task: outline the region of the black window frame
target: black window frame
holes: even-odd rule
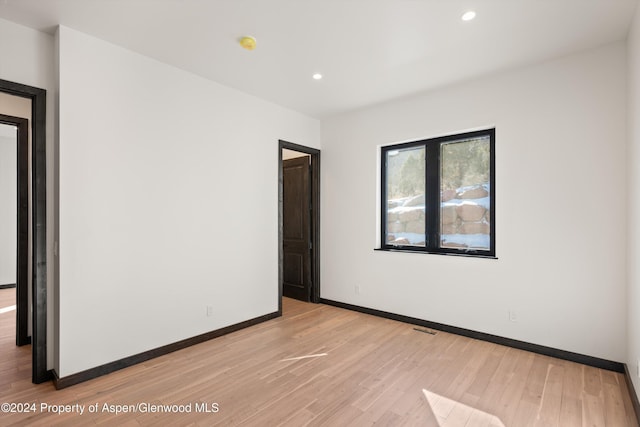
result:
[[[414,252],[434,254],[457,255],[491,258],[496,258],[495,241],[496,222],[495,207],[495,128],[480,130],[385,146],[381,147],[381,199],[380,250]],[[489,193],[490,201],[490,213],[489,217],[490,229],[490,246],[489,250],[468,248],[446,248],[440,247],[440,216],[441,208],[440,173],[441,169],[440,158],[442,144],[481,137],[489,137],[490,151]],[[393,244],[387,242],[387,213],[388,208],[387,193],[387,152],[412,148],[421,146],[425,147],[425,246],[421,247],[409,245]]]

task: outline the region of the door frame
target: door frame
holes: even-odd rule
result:
[[[31,105],[32,154],[31,158],[32,180],[32,326],[31,342],[32,346],[32,382],[37,384],[50,380],[51,375],[47,368],[47,257],[46,234],[46,203],[47,199],[46,184],[46,90],[34,87],[0,79],[0,91],[12,95],[30,99]]]
[[[278,149],[278,246],[279,253],[278,284],[279,291],[278,308],[278,314],[282,314],[283,279],[284,275],[283,226],[283,165],[282,150],[287,149],[310,155],[311,159],[311,170],[310,174],[311,186],[311,216],[310,220],[312,249],[311,254],[311,278],[312,282],[311,299],[311,303],[318,303],[320,299],[320,181],[320,150],[300,145],[282,140],[279,140]]]
[[[23,346],[31,343],[28,331],[28,314],[29,310],[28,297],[28,209],[29,205],[28,198],[28,134],[29,120],[24,118],[6,115],[0,112],[0,124],[16,126],[18,130],[16,143],[17,189],[16,259],[16,346]]]

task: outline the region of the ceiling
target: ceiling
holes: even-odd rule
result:
[[[0,0],[0,17],[39,30],[53,33],[59,23],[296,111],[318,118],[432,89],[485,74],[553,58],[626,38],[638,0]],[[242,49],[237,41],[244,34],[257,38],[257,48],[252,51]],[[470,8],[478,12],[475,21],[463,22],[460,16]],[[323,73],[323,80],[313,80],[313,73]]]

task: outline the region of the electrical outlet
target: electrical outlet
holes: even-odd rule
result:
[[[509,310],[508,313],[508,317],[511,322],[517,322],[517,314],[515,311],[511,310]]]
[[[207,317],[209,317],[213,315],[213,307],[209,305],[207,305],[206,308],[206,313]]]
[[[354,291],[356,295],[360,295],[360,287],[359,285],[355,285],[354,290]]]

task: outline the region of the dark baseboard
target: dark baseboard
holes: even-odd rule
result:
[[[0,285],[0,289],[16,288],[16,284],[15,283],[13,284],[4,284]]]
[[[637,395],[635,391],[629,370],[627,364],[624,364],[624,370],[625,380],[627,387],[631,400],[636,417],[636,421],[640,424],[640,403]]]
[[[321,298],[320,303],[360,312],[376,316],[425,327],[446,332],[510,347],[587,365],[620,373],[624,373],[624,364],[622,363],[576,353],[517,340],[471,330],[392,313]]]
[[[213,331],[150,350],[93,368],[71,375],[59,378],[57,372],[53,371],[53,381],[56,389],[61,389],[102,376],[121,369],[173,352],[231,333],[246,328],[281,316],[281,312],[274,312],[262,316],[232,325]]]

